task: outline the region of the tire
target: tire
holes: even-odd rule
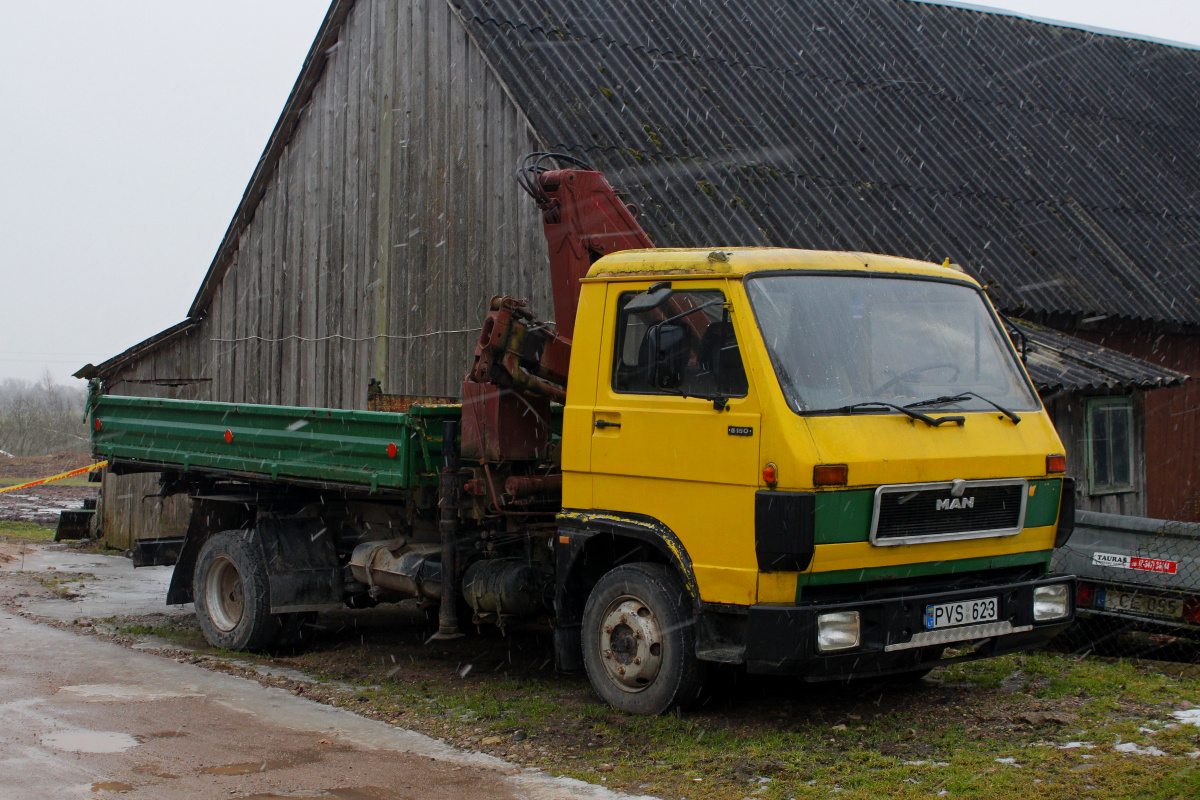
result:
[[[194,571],[194,602],[198,620],[205,637],[212,646],[234,650],[265,650],[278,642],[285,621],[270,613],[269,582],[259,545],[253,531],[222,531],[210,537],[201,548]]]
[[[691,599],[683,584],[671,568],[655,563],[633,563],[613,569],[603,576],[590,593],[584,611],[582,629],[583,661],[591,684],[601,699],[618,710],[637,715],[658,715],[675,708],[684,706],[696,699],[702,682],[702,666],[695,654],[695,630]]]

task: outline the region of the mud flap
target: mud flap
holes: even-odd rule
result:
[[[343,585],[334,542],[334,533],[319,520],[297,521],[268,519],[260,519],[256,529],[270,583],[271,613],[315,611],[343,606]]]

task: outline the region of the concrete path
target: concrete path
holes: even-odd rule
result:
[[[605,800],[626,797],[600,787],[520,769],[498,758],[454,749],[428,737],[236,677],[113,644],[0,612],[0,800],[115,797],[196,800],[204,798],[340,798],[350,800],[540,798],[560,800]],[[54,564],[98,575],[90,601],[38,601],[35,613],[67,619],[103,611],[115,613],[145,612],[153,596],[153,609],[160,612],[165,571],[133,571],[123,558],[41,552],[26,560],[25,570]]]

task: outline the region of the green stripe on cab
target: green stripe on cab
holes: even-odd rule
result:
[[[815,541],[817,545],[868,541],[873,510],[875,491],[869,489],[865,490],[833,491],[817,492],[815,500]]]

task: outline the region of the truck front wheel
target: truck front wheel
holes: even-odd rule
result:
[[[282,622],[270,613],[269,580],[256,542],[251,540],[253,533],[249,531],[224,531],[210,537],[204,544],[197,558],[194,575],[194,600],[198,620],[205,637],[213,646],[236,650],[260,650],[268,648],[278,640]]]
[[[651,563],[633,563],[613,569],[603,576],[590,593],[584,611],[582,633],[584,664],[593,688],[604,701],[622,711],[642,715],[656,715],[692,701],[697,695],[702,679],[701,665],[695,655],[694,617],[688,593],[676,574],[667,566]]]

